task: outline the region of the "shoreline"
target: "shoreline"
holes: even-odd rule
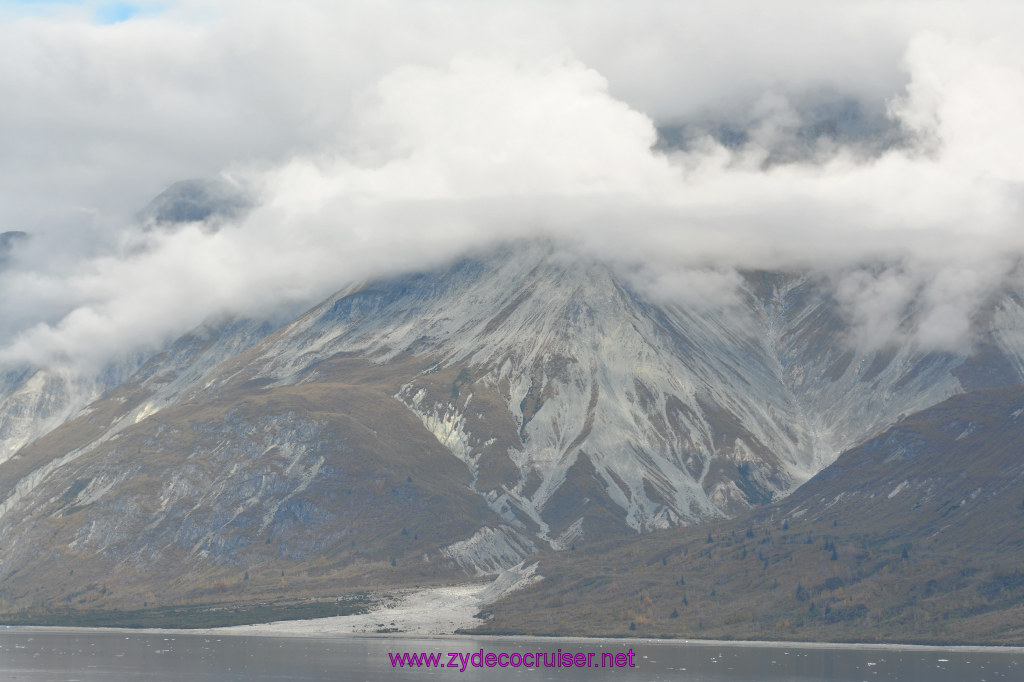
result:
[[[424,640],[543,641],[573,642],[582,644],[595,643],[641,643],[648,646],[709,646],[743,648],[804,649],[884,650],[1024,654],[1024,646],[965,644],[935,645],[867,642],[863,643],[760,640],[723,640],[688,638],[664,638],[536,635],[446,634],[423,634],[403,632],[375,633],[344,633],[279,631],[260,627],[274,624],[267,623],[250,626],[231,626],[231,630],[249,627],[261,628],[250,632],[226,632],[226,628],[184,629],[63,626],[0,625],[0,632],[39,632],[92,634],[96,633],[246,637],[328,638],[414,640]]]
[[[724,640],[691,638],[530,635],[526,634],[477,634],[462,632],[480,624],[475,615],[486,605],[539,579],[535,565],[520,565],[504,572],[491,583],[474,582],[391,593],[387,601],[378,602],[374,609],[366,613],[308,619],[282,620],[244,625],[196,628],[125,627],[40,625],[1,625],[0,632],[44,632],[146,634],[172,636],[236,637],[357,638],[416,640],[543,641],[573,642],[581,644],[642,643],[647,646],[693,646],[785,648],[804,649],[937,651],[969,653],[980,652],[1024,654],[1024,645],[934,644],[768,640]]]

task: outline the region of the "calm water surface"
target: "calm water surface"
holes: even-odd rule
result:
[[[1024,654],[993,651],[940,651],[905,649],[844,649],[708,645],[643,641],[595,640],[451,638],[445,639],[245,636],[136,633],[0,628],[0,680],[108,682],[183,680],[201,682],[282,680],[287,681],[351,681],[453,679],[470,681],[547,680],[574,682],[586,680],[677,680],[697,682],[800,681],[988,682],[1024,679]],[[442,665],[450,662],[449,652],[519,653],[556,652],[560,648],[564,652],[594,654],[593,660],[600,661],[602,653],[634,653],[635,668],[586,668],[466,667],[465,673],[456,668],[393,668],[388,654],[440,653]]]

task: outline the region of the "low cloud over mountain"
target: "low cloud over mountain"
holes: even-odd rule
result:
[[[1001,4],[961,5],[840,3],[721,3],[712,8],[666,3],[397,3],[224,3],[213,11],[186,1],[146,5],[115,23],[101,3],[43,3],[4,9],[0,37],[14,57],[0,66],[3,128],[13,133],[0,167],[0,225],[34,234],[0,273],[0,361],[7,365],[67,365],[91,373],[120,356],[157,347],[217,313],[268,315],[309,305],[348,282],[434,265],[497,240],[544,235],[616,263],[657,297],[729,307],[742,268],[814,268],[828,272],[856,334],[851,342],[879,346],[906,334],[926,349],[963,351],[971,347],[970,320],[1019,257],[1023,164],[1024,52],[1009,30],[1020,11]],[[253,210],[215,213],[179,212],[176,230],[143,231],[138,211],[174,181],[208,176],[253,198]],[[899,327],[912,304],[920,321],[913,330]]]

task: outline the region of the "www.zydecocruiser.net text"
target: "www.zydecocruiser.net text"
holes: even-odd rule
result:
[[[610,668],[635,667],[633,649],[620,653],[570,652],[560,650],[549,652],[486,652],[481,648],[478,652],[388,653],[389,660],[393,668],[410,667],[445,668],[456,669],[463,673],[469,668],[491,667],[560,668]]]

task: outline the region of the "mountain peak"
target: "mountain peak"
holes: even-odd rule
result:
[[[825,282],[801,273],[747,274],[736,304],[725,308],[657,303],[636,288],[624,270],[544,241],[515,243],[432,270],[379,281],[333,296],[263,346],[256,372],[284,383],[300,381],[317,361],[341,354],[369,357],[385,371],[398,357],[417,357],[429,367],[421,375],[404,377],[395,395],[470,469],[480,493],[508,520],[533,529],[558,548],[581,533],[625,526],[640,531],[724,516],[786,494],[830,462],[840,451],[893,421],[892,405],[930,405],[960,390],[955,372],[965,358],[923,353],[910,346],[858,351],[844,343],[848,327]],[[578,503],[562,499],[572,488],[586,489],[590,511],[562,512]]]
[[[348,287],[281,328],[245,319],[205,326],[182,338],[100,399],[0,464],[1,514],[28,521],[4,527],[4,546],[30,548],[39,532],[61,553],[97,552],[94,576],[118,566],[143,590],[153,567],[217,581],[239,563],[309,569],[304,586],[330,578],[310,557],[331,556],[349,584],[363,584],[390,566],[406,578],[500,571],[515,564],[543,545],[563,549],[605,538],[728,517],[786,496],[846,450],[908,415],[964,390],[961,376],[981,384],[1022,363],[1015,331],[1024,315],[1012,294],[996,302],[978,333],[986,352],[971,356],[923,351],[905,336],[871,349],[849,343],[850,325],[826,278],[803,273],[745,273],[725,306],[652,295],[629,269],[602,262],[550,242],[512,243],[435,268]],[[33,551],[5,554],[4,572],[35,564]],[[425,517],[449,519],[446,530],[421,521]],[[44,390],[30,404],[46,405]]]

